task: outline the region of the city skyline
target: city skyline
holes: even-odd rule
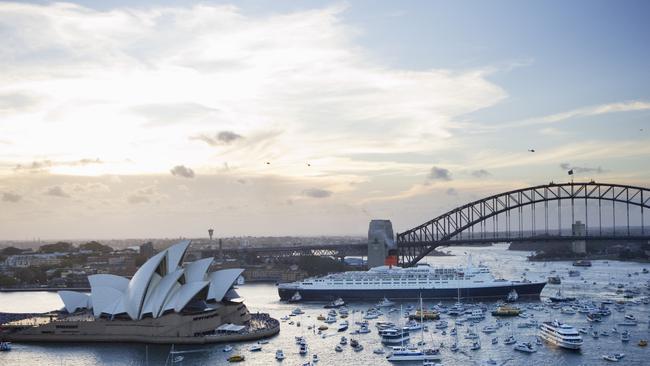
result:
[[[516,2],[401,3],[383,2],[286,2],[272,7],[256,1],[187,3],[178,1],[53,3],[38,1],[28,3],[0,3],[0,33],[8,42],[0,53],[0,221],[0,240],[43,238],[201,237],[212,226],[217,237],[247,235],[363,235],[371,218],[391,219],[397,232],[408,229],[461,204],[506,190],[569,180],[567,170],[574,170],[574,179],[649,186],[650,78],[647,65],[650,48],[645,39],[650,27],[644,18],[650,6],[643,2],[520,3]]]

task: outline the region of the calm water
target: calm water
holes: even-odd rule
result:
[[[602,353],[622,352],[627,355],[619,365],[649,365],[650,347],[642,348],[636,345],[640,338],[650,339],[649,317],[650,305],[628,305],[627,312],[635,315],[641,322],[637,327],[624,327],[632,333],[632,340],[627,344],[622,343],[617,335],[596,339],[583,335],[585,342],[581,353],[570,352],[545,345],[539,346],[536,354],[522,354],[503,344],[492,345],[490,339],[497,336],[501,342],[511,332],[505,326],[489,336],[480,332],[482,349],[478,351],[469,351],[469,340],[462,339],[467,325],[459,327],[459,341],[463,350],[456,354],[442,349],[442,365],[482,365],[490,357],[505,365],[603,365],[609,363],[599,358]],[[491,267],[495,275],[507,278],[520,278],[524,275],[531,280],[546,278],[553,269],[563,278],[563,289],[566,295],[592,299],[616,298],[616,288],[608,283],[624,283],[626,287],[641,286],[650,279],[650,275],[638,274],[628,278],[628,273],[641,272],[644,264],[615,262],[595,261],[593,268],[579,269],[587,284],[580,277],[569,278],[567,272],[572,268],[570,262],[530,263],[525,260],[526,252],[507,252],[505,244],[492,247],[474,248],[454,248],[455,257],[431,257],[429,263],[448,266],[467,263],[466,253],[471,253],[474,263],[483,262]],[[281,364],[274,359],[275,349],[283,349],[286,356],[283,365],[300,365],[310,360],[311,354],[317,353],[320,359],[319,365],[389,365],[384,355],[374,355],[372,350],[381,346],[374,324],[375,320],[371,320],[371,334],[354,335],[366,349],[356,354],[347,346],[341,354],[333,351],[341,335],[334,330],[325,331],[333,336],[323,338],[307,329],[308,325],[321,323],[314,318],[326,312],[320,304],[300,304],[306,314],[293,320],[301,320],[301,328],[283,322],[281,332],[258,352],[248,352],[249,343],[234,344],[235,352],[246,356],[246,365],[270,365]],[[145,365],[147,353],[150,365],[164,365],[169,351],[169,346],[122,344],[16,344],[11,352],[0,353],[0,365]],[[290,312],[294,305],[279,303],[275,287],[271,284],[246,284],[239,290],[251,312],[264,311],[279,319]],[[62,304],[55,293],[1,293],[0,298],[0,312],[37,312],[60,308]],[[174,365],[225,365],[229,354],[222,352],[223,345],[181,346],[176,349],[196,352],[184,354],[184,360]],[[557,318],[577,327],[589,327],[584,314],[564,315],[530,310],[538,322]],[[423,334],[428,345],[444,343],[448,347],[454,341],[450,335],[443,336],[430,325],[431,331]],[[611,307],[613,314],[595,327],[604,330],[609,330],[625,316]],[[300,356],[293,337],[303,335],[307,338],[310,353],[309,358]],[[520,329],[512,326],[516,339],[533,341],[537,330],[533,328]],[[554,294],[559,286],[547,285],[541,296],[546,297]],[[480,330],[485,325],[496,323],[490,314],[476,327]],[[399,314],[395,313],[378,319],[399,322]],[[371,304],[351,304],[350,309],[366,310]],[[518,318],[510,319],[515,324],[525,320]],[[349,317],[349,321],[360,320],[360,314],[355,314],[356,319]],[[418,341],[420,333],[412,335],[412,340]],[[425,306],[434,305],[428,301]]]

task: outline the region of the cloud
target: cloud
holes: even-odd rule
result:
[[[137,204],[155,202],[160,202],[160,199],[164,196],[158,192],[157,187],[152,185],[153,186],[148,186],[140,188],[133,192],[127,196],[127,202],[131,204]]]
[[[190,168],[186,167],[183,165],[180,165],[176,166],[172,169],[170,171],[172,175],[187,178],[194,178],[195,174],[193,170]]]
[[[51,168],[60,166],[65,167],[79,166],[83,166],[95,164],[103,164],[103,161],[98,158],[92,159],[86,158],[70,161],[66,161],[40,160],[35,160],[28,164],[17,164],[14,168],[15,171],[28,171],[35,172],[46,171]]]
[[[331,196],[333,192],[332,192],[328,190],[315,188],[311,188],[303,191],[302,194],[307,197],[316,198],[326,198]]]
[[[595,116],[613,113],[641,111],[650,110],[650,101],[633,101],[610,103],[573,109],[559,113],[526,119],[519,121],[509,122],[497,125],[493,128],[519,127],[543,124],[552,124],[575,118]],[[540,131],[546,134],[558,134],[558,130],[547,128]]]
[[[53,187],[49,187],[46,191],[45,194],[51,196],[65,198],[70,197],[70,195],[64,191],[62,187],[58,186],[51,186]]]
[[[445,193],[449,196],[456,196],[458,195],[458,191],[456,189],[452,188],[448,188]]]
[[[560,163],[560,168],[566,171],[571,170],[576,174],[583,173],[593,173],[600,174],[605,172],[607,171],[601,168],[603,167],[591,168],[587,167],[573,166],[569,163]]]
[[[22,196],[18,194],[7,192],[3,192],[2,195],[2,201],[5,202],[9,202],[14,203],[19,202],[22,198]]]
[[[434,166],[435,167],[432,167],[428,176],[429,179],[432,180],[449,181],[452,179],[451,174],[451,172],[447,169]]]
[[[205,134],[200,134],[196,136],[190,137],[191,140],[199,140],[204,142],[211,146],[217,146],[226,145],[243,138],[244,137],[240,135],[231,131],[221,131],[212,136]]]
[[[25,111],[29,110],[38,105],[41,100],[41,98],[31,94],[16,92],[9,93],[0,93],[0,113],[5,112],[18,112]]]
[[[471,175],[476,178],[483,178],[487,177],[491,175],[487,170],[483,169],[478,169],[480,170],[475,170],[471,172]]]

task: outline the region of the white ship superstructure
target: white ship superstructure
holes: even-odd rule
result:
[[[540,337],[550,343],[563,348],[575,350],[580,349],[583,343],[582,338],[577,330],[573,327],[569,325],[561,323],[556,320],[552,322],[543,322],[540,328]]]

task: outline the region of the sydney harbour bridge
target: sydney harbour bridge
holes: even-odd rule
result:
[[[496,194],[457,207],[413,228],[396,234],[396,246],[399,265],[404,266],[413,266],[438,247],[487,243],[526,241],[565,241],[568,245],[577,240],[620,241],[627,240],[650,241],[650,228],[645,228],[646,216],[650,215],[650,189],[628,185],[591,182],[550,183]],[[291,246],[236,248],[225,250],[227,255],[236,256],[249,255],[278,259],[308,255],[342,258],[349,256],[367,256],[368,244],[351,243],[345,244],[298,245]],[[577,233],[571,227],[579,220],[584,229]]]

